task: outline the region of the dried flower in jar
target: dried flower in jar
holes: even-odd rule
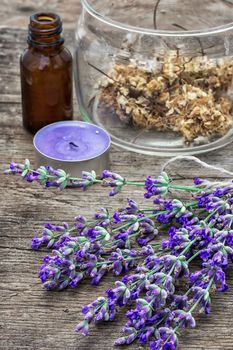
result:
[[[227,59],[215,60],[204,57],[188,58],[177,55],[177,52],[172,52],[161,62],[157,63],[154,69],[150,71],[134,62],[129,64],[115,64],[108,74],[108,79],[101,88],[101,101],[110,108],[114,108],[116,114],[123,123],[127,124],[131,123],[138,127],[160,131],[173,131],[182,135],[185,142],[191,143],[201,137],[209,140],[216,136],[221,136],[227,133],[233,124],[232,102],[227,94],[232,87],[233,75],[233,64],[231,60]]]

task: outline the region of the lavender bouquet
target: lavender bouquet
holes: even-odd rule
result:
[[[233,185],[232,181],[222,182],[212,182],[195,177],[193,186],[174,185],[166,173],[162,173],[158,178],[148,177],[145,181],[139,182],[128,181],[118,174],[105,170],[99,177],[93,172],[84,172],[82,178],[72,178],[62,170],[55,170],[50,167],[41,167],[36,170],[31,169],[30,162],[26,160],[25,164],[11,163],[6,174],[19,174],[29,182],[36,181],[46,187],[56,186],[62,189],[68,186],[77,187],[85,190],[96,184],[111,188],[110,195],[114,196],[126,186],[141,186],[144,190],[144,197],[153,201],[148,207],[141,206],[129,198],[126,206],[113,213],[104,207],[90,219],[78,214],[72,226],[65,223],[60,225],[46,224],[41,236],[32,238],[32,248],[36,250],[43,246],[52,249],[52,253],[44,258],[39,274],[43,287],[49,290],[57,289],[62,290],[68,287],[75,288],[85,279],[89,279],[93,285],[97,285],[106,274],[110,272],[117,276],[123,275],[121,279],[111,288],[105,292],[105,296],[100,297],[82,309],[84,320],[76,327],[76,331],[88,336],[91,322],[113,321],[120,308],[126,307],[126,321],[120,338],[116,340],[115,345],[127,345],[137,340],[142,344],[149,343],[152,350],[175,350],[178,346],[179,329],[196,326],[195,318],[198,311],[207,314],[211,312],[211,294],[216,291],[224,292],[228,289],[225,275],[233,258]],[[190,201],[177,199],[177,191],[188,191],[191,195]],[[176,190],[176,199],[172,190]]]

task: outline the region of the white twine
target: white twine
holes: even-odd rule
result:
[[[202,161],[198,158],[194,156],[178,156],[169,160],[163,165],[162,170],[162,171],[166,171],[167,166],[177,161],[182,160],[188,160],[192,161],[201,166],[205,168],[218,171],[221,174],[226,174],[232,176],[233,176],[233,172],[231,172],[223,168],[218,167],[213,165],[208,164]]]

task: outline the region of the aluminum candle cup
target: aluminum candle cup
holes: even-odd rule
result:
[[[33,142],[35,149],[36,166],[51,166],[55,169],[62,169],[74,177],[79,177],[82,175],[82,171],[95,171],[98,175],[104,170],[109,168],[109,150],[111,142],[109,134],[103,129],[93,124],[79,121],[64,121],[51,124],[41,129],[35,136]]]

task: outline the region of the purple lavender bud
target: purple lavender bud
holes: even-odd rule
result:
[[[177,258],[176,256],[167,254],[168,255],[163,256],[159,261],[164,263],[164,267],[166,271],[169,271],[173,266],[176,261],[177,263]]]
[[[149,199],[154,196],[165,196],[167,193],[168,192],[167,187],[154,187],[149,190],[149,189],[146,190],[149,191],[144,194],[144,197],[147,199]]]
[[[174,205],[172,200],[168,200],[167,202],[167,200],[161,201],[162,200],[158,201],[158,200],[153,202],[156,204],[158,204],[163,205],[163,206],[165,210],[172,210],[174,209]]]
[[[203,184],[203,183],[206,181],[197,177],[196,176],[193,180],[194,184],[198,186],[199,185]]]
[[[146,257],[154,254],[155,253],[153,248],[151,247],[153,246],[148,245],[144,247],[143,247],[140,252],[139,254],[140,256],[144,256]]]
[[[84,336],[88,336],[89,334],[89,322],[86,320],[84,320],[84,321],[77,325],[75,329],[75,331],[80,333]]]
[[[83,273],[79,273],[76,277],[71,280],[69,285],[70,285],[71,288],[76,288],[77,286],[84,277],[84,274]]]
[[[77,258],[77,260],[84,258],[87,254],[91,246],[91,243],[90,242],[86,242],[82,248],[78,251],[75,254],[75,255]]]
[[[109,319],[109,312],[107,300],[104,298],[98,298],[95,303],[93,303],[94,310],[95,316],[95,321],[102,321],[100,320],[108,321]]]
[[[126,214],[133,215],[137,214],[139,210],[138,204],[133,200],[128,198],[127,200],[128,204],[128,206],[125,210]]]
[[[46,245],[48,244],[49,240],[50,239],[45,236],[44,236],[40,238],[36,237],[33,238],[31,244],[32,249],[34,250],[38,250],[41,246]]]
[[[152,327],[145,327],[145,329],[143,329],[139,335],[139,342],[143,344],[146,344],[150,339],[154,333],[154,328]]]
[[[188,265],[182,257],[180,257],[180,259],[175,263],[174,270],[174,278],[177,279],[181,278],[182,277],[188,278],[189,276],[189,270]]]
[[[128,322],[126,323],[126,327],[122,330],[126,332],[128,327],[133,327],[134,329],[141,330],[144,326],[145,328],[145,323],[147,319],[147,316],[145,320],[143,313],[144,315],[144,311],[139,309],[133,309],[135,310],[130,310],[126,313],[127,319],[128,317]]]
[[[114,219],[114,223],[120,223],[121,221],[121,214],[117,212],[116,211],[112,217]]]
[[[26,177],[27,182],[32,183],[34,181],[38,180],[39,175],[33,176],[33,174],[32,173],[28,173]]]
[[[53,186],[58,186],[57,181],[47,181],[45,184],[46,188],[55,187]]]
[[[93,218],[96,220],[105,220],[109,218],[109,213],[107,209],[103,208],[101,209],[101,213],[98,213],[94,214]]]
[[[196,327],[196,323],[194,318],[190,312],[186,312],[182,310],[176,310],[172,312],[172,313],[174,317],[174,321],[175,321],[177,325],[180,325],[185,328],[191,327],[189,328],[194,328]]]
[[[211,210],[218,208],[223,207],[227,209],[230,209],[230,207],[227,201],[225,201],[222,199],[213,195],[208,199],[210,199],[206,206],[206,209],[210,211]]]
[[[151,344],[150,345],[151,350],[175,350],[177,347],[174,343],[169,341],[163,344],[165,345],[162,345],[162,340],[158,340],[154,342],[149,343]]]
[[[146,318],[151,317],[153,308],[152,307],[152,306],[146,299],[140,298],[138,300],[137,298],[136,309],[138,311],[139,311],[142,318]]]
[[[20,167],[19,166],[17,163],[16,163],[12,161],[9,166],[10,171],[11,170],[14,170]]]
[[[84,320],[89,321],[87,322],[91,322],[93,320],[94,316],[94,312],[93,311],[89,311],[89,312],[85,314]]]
[[[60,232],[64,230],[64,227],[51,224],[52,223],[48,223],[44,225],[44,228],[50,230]]]
[[[215,279],[215,284],[220,283],[220,288],[218,288],[219,293],[220,292],[224,292],[228,290],[228,285],[226,283],[226,277],[225,272],[221,269],[223,268],[218,268],[216,272]]]
[[[45,168],[49,173],[54,174],[54,169],[50,166],[45,166]]]
[[[202,287],[199,287],[195,286],[197,287],[192,287],[192,289],[191,289],[194,294],[193,299],[193,300],[197,301],[202,297],[204,297],[207,292],[206,289],[200,288]]]
[[[69,229],[69,224],[65,222],[64,221],[62,225],[66,231],[67,230]]]
[[[142,247],[146,247],[148,243],[154,240],[155,236],[152,234],[144,238],[140,237],[137,238],[137,241],[141,248]]]
[[[107,265],[103,265],[99,270],[96,276],[92,279],[91,284],[93,285],[97,285],[101,282],[100,281],[107,272]]]
[[[47,246],[48,249],[53,248],[55,243],[55,239],[50,239],[50,240]]]
[[[88,304],[90,305],[85,305],[82,309],[82,313],[85,315],[91,310],[92,306],[92,304]]]
[[[199,301],[201,307],[201,311],[203,311],[206,313],[204,314],[209,314],[211,310],[211,302],[209,294],[209,291],[200,287],[197,286],[192,288],[192,292],[194,293],[193,297],[193,301],[195,302]]]
[[[177,336],[176,335],[173,329],[166,327],[160,327],[156,332],[157,341],[150,343],[150,346],[152,350],[174,350],[177,348],[178,344]]]
[[[175,287],[173,282],[173,278],[170,276],[166,276],[164,283],[164,286],[167,291],[170,295],[173,295],[175,291]]]
[[[87,235],[90,238],[98,240],[109,241],[111,238],[110,234],[105,228],[100,226],[97,226],[93,229],[88,230]]]
[[[116,284],[116,288],[114,289],[110,289],[106,291],[106,296],[107,294],[108,300],[112,303],[113,301],[115,305],[116,304],[120,306],[123,306],[127,304],[131,297],[130,291],[124,283],[119,281],[114,284]]]
[[[39,274],[38,272],[38,277],[40,278],[42,283],[45,283],[49,277],[50,275],[50,271],[47,266],[43,264],[40,269]]]
[[[74,253],[74,249],[70,247],[68,247],[63,251],[63,255],[66,257]]]
[[[162,340],[167,341],[169,338],[170,340],[173,344],[177,345],[177,338],[176,334],[172,328],[165,327],[161,327],[157,330],[156,334],[157,332],[157,334]]]
[[[181,295],[173,295],[172,299],[171,308],[176,309],[178,309],[187,310],[189,306],[188,303],[188,297],[184,295],[185,296]]]
[[[223,188],[217,188],[213,191],[213,195],[216,197],[221,197],[227,194],[231,188],[229,187],[225,187]]]
[[[80,222],[78,223],[86,224],[87,220],[86,217],[82,216],[83,215],[79,215],[75,217],[75,221]]]
[[[153,350],[161,350],[162,348],[161,349],[162,341],[160,338],[159,340],[151,342],[150,345],[150,349]]]
[[[43,231],[43,236],[50,238],[54,237],[53,236],[53,233],[50,229],[46,228],[44,228]]]
[[[233,254],[233,249],[231,247],[227,246],[225,246],[225,249],[227,253],[230,257],[232,260]]]
[[[96,314],[95,319],[96,322],[104,320],[107,321],[109,320],[108,313],[106,312],[107,310],[102,308],[101,311]]]
[[[49,263],[51,258],[49,257],[51,256],[45,256],[43,259],[44,264],[45,263]]]
[[[112,176],[112,172],[108,171],[109,170],[104,170],[102,173],[102,177],[104,178],[108,178]]]
[[[200,279],[202,275],[202,271],[197,271],[193,273],[190,275],[190,282],[191,284],[195,284],[199,279],[199,277]]]
[[[215,253],[212,259],[213,259],[214,263],[219,266],[223,268],[227,268],[229,266],[228,261],[228,256],[227,254],[222,252],[223,251],[219,251]]]
[[[64,290],[66,287],[67,289],[67,287],[69,284],[69,279],[65,279],[59,286],[59,290]]]
[[[122,262],[120,261],[115,261],[113,265],[113,271],[116,276],[118,276],[122,273],[123,267]]]
[[[173,219],[175,215],[175,213],[173,212],[168,213],[160,214],[157,218],[157,220],[163,224],[167,224],[171,222]]]
[[[122,191],[122,186],[117,186],[115,187],[114,187],[112,191],[109,192],[109,196],[112,197],[113,197]]]
[[[144,196],[146,197],[144,198],[152,198],[150,197],[155,196],[159,195],[164,196],[168,193],[168,186],[170,181],[169,178],[166,173],[162,173],[157,179],[155,179],[150,176],[148,176],[145,182],[145,188],[147,191]]]
[[[147,292],[148,297],[149,295],[154,297],[154,303],[157,305],[164,306],[166,303],[166,299],[167,301],[168,294],[166,290],[159,287],[158,285],[151,284],[147,287],[148,293]]]
[[[43,286],[45,289],[50,290],[54,290],[57,286],[57,285],[55,281],[48,281],[44,283]]]
[[[164,344],[162,350],[175,350],[176,349],[176,345],[175,344],[171,342],[168,342]]]
[[[211,253],[210,249],[206,248],[208,249],[203,249],[200,254],[201,259],[205,261],[206,261],[210,258],[211,254]]]
[[[128,334],[129,335],[120,338],[115,341],[115,345],[128,345],[134,342],[134,341],[137,337],[137,332],[134,328],[130,327],[132,328],[124,328],[124,332]]]
[[[125,184],[126,184],[126,182],[124,178],[118,174],[105,170],[102,174],[102,178],[104,181],[103,185],[112,187],[113,189],[109,194],[110,196],[114,196],[120,192]],[[111,180],[106,180],[109,179]]]
[[[115,305],[108,302],[109,314],[109,321],[113,321],[115,319],[116,313],[116,309]]]
[[[233,231],[232,230],[230,231],[229,232],[226,238],[227,243],[229,246],[233,246]]]
[[[102,173],[102,178],[111,178],[115,180],[117,180],[121,182],[124,182],[125,180],[122,176],[116,173],[106,170],[105,169]]]

